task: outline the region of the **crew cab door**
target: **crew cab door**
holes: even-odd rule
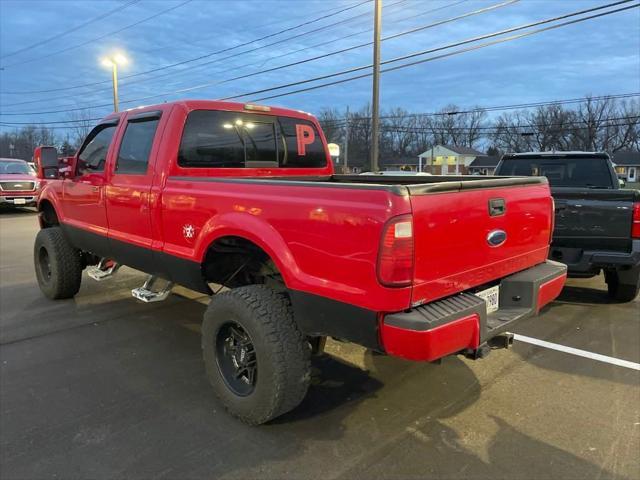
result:
[[[127,115],[122,128],[123,132],[116,147],[115,159],[110,168],[110,175],[106,190],[107,217],[109,226],[109,238],[113,258],[123,264],[149,272],[154,272],[152,257],[152,208],[153,200],[151,192],[155,171],[155,162],[158,151],[158,142],[154,141],[161,133],[162,110],[152,110]]]
[[[63,203],[64,223],[66,232],[75,246],[101,256],[109,256],[110,250],[107,238],[108,226],[104,196],[104,192],[106,180],[106,167],[113,152],[113,141],[118,125],[118,118],[100,124],[93,129],[86,138],[77,155],[76,170],[74,175],[63,182]]]

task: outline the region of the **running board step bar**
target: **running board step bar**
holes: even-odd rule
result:
[[[173,282],[167,282],[162,290],[153,290],[153,286],[158,279],[158,277],[149,275],[143,286],[132,290],[131,292],[133,297],[143,302],[147,303],[163,301],[167,299],[173,287]]]
[[[96,281],[101,281],[107,279],[111,277],[117,272],[121,265],[114,261],[109,259],[101,259],[97,266],[92,266],[87,268],[87,272],[88,276]]]

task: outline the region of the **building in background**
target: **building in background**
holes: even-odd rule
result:
[[[465,147],[445,145],[437,145],[418,155],[418,171],[422,171],[436,175],[459,174],[465,174],[469,173],[469,167],[476,158],[486,156],[484,153],[469,147]]]
[[[640,152],[634,151],[617,151],[612,157],[616,172],[619,178],[630,184],[640,184]]]
[[[471,163],[468,168],[468,173],[472,175],[493,175],[497,165],[501,157],[495,156],[491,156],[483,155],[475,158]]]

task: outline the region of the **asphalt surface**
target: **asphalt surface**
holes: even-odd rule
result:
[[[329,354],[314,360],[313,383],[306,400],[294,411],[263,427],[249,428],[230,417],[217,404],[204,376],[198,333],[205,298],[188,299],[189,291],[180,291],[162,303],[147,305],[130,298],[130,289],[142,284],[143,274],[123,268],[115,278],[98,283],[84,276],[82,289],[74,300],[51,302],[38,291],[32,264],[32,243],[38,227],[34,213],[26,211],[0,214],[0,478],[241,478],[380,478],[640,479],[640,372],[517,342],[510,351],[499,350],[479,362],[453,357],[437,365],[408,362],[373,354],[353,345],[330,343]],[[602,278],[570,281],[562,296],[539,317],[518,325],[517,333],[640,363],[640,300],[625,304],[609,303]]]

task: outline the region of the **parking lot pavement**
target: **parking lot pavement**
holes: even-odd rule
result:
[[[205,305],[177,294],[159,304],[143,305],[130,298],[130,288],[142,284],[143,275],[125,268],[112,279],[99,283],[85,278],[76,300],[49,302],[40,295],[33,272],[31,247],[37,228],[35,214],[26,212],[0,214],[0,478],[245,478],[494,478],[523,479],[569,478],[582,479],[640,479],[640,372],[518,342],[510,351],[497,351],[477,362],[455,357],[445,359],[441,365],[413,363],[374,354],[355,346],[332,342],[328,354],[314,360],[313,383],[306,400],[294,411],[265,426],[251,429],[225,414],[214,399],[205,378],[197,329]],[[561,297],[540,316],[519,325],[516,333],[640,363],[640,300],[625,304],[608,303],[602,279],[571,281]]]

